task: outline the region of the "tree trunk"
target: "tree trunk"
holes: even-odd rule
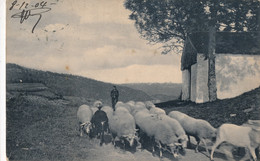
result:
[[[258,49],[260,49],[260,7],[258,8],[257,17],[257,29],[258,39],[257,37],[258,43]]]
[[[260,32],[260,8],[258,8],[258,11],[256,16],[257,18],[257,31]]]
[[[216,30],[214,26],[211,26],[209,29],[209,36],[208,53],[208,87],[209,101],[211,102],[216,100],[217,98],[217,92],[216,81],[215,64],[215,59],[216,39]]]

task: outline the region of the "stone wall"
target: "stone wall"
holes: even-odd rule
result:
[[[246,92],[256,88],[260,86],[259,79],[260,81],[260,74],[258,70],[260,62],[260,56],[241,55],[223,54],[218,54],[216,58],[216,71],[217,87],[217,91],[218,99],[232,98]],[[203,54],[197,54],[197,63],[191,66],[191,73],[187,70],[183,70],[182,75],[183,82],[182,87],[182,100],[190,100],[197,103],[209,102],[208,85],[208,60],[204,60],[205,58]]]
[[[243,55],[223,54],[217,54],[216,57],[216,71],[217,89],[217,93],[218,99],[223,99],[235,97],[240,95],[244,93],[245,92],[252,90],[260,86],[260,74],[259,70],[260,64],[260,55]]]

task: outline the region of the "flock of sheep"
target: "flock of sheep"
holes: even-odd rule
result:
[[[154,154],[154,147],[158,145],[159,151],[159,157],[162,157],[162,149],[167,150],[176,158],[180,151],[185,151],[188,140],[190,143],[190,136],[195,137],[197,144],[195,150],[197,153],[200,141],[204,144],[207,152],[211,160],[213,160],[213,155],[215,150],[221,143],[226,142],[239,147],[244,147],[247,149],[245,157],[248,157],[248,151],[249,151],[253,160],[257,160],[255,149],[260,147],[260,120],[249,120],[246,124],[239,126],[232,124],[223,124],[217,129],[211,126],[207,121],[200,119],[196,119],[178,111],[172,111],[167,114],[163,109],[156,107],[151,101],[143,102],[138,102],[130,101],[126,103],[118,102],[115,107],[115,111],[109,106],[104,106],[101,110],[105,112],[107,117],[108,122],[107,127],[103,127],[106,124],[102,124],[102,129],[112,134],[112,142],[115,146],[115,140],[119,140],[125,145],[133,146],[135,140],[141,147],[144,143],[144,138],[149,138],[149,141],[152,142],[152,150]],[[92,107],[85,105],[80,106],[78,110],[77,115],[80,127],[80,133],[81,137],[83,129],[88,136],[93,128],[92,122],[94,113],[99,110],[98,107],[103,105],[100,101],[96,101]],[[214,144],[210,154],[205,140],[209,140]],[[102,138],[102,134],[97,134]]]

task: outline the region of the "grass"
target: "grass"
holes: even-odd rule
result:
[[[75,106],[68,101],[63,99],[56,99],[54,100],[39,96],[25,95],[22,94],[12,99],[7,102],[7,155],[10,160],[56,160],[67,160],[71,161],[76,160],[112,160],[126,160],[130,161],[134,158],[140,158],[137,160],[143,160],[151,158],[155,159],[150,152],[137,152],[135,155],[128,151],[124,152],[118,148],[114,149],[113,145],[109,144],[99,147],[99,140],[94,139],[90,140],[85,136],[81,137],[79,135],[76,114],[78,106]]]
[[[233,123],[239,125],[243,124],[249,119],[254,119],[260,120],[260,86],[254,90],[243,94],[237,97],[229,99],[219,100],[212,102],[203,103],[197,104],[193,102],[181,102],[178,100],[171,101],[157,104],[157,106],[163,108],[168,113],[173,110],[177,110],[187,114],[195,118],[203,119],[209,121],[214,127],[218,127],[224,123]]]
[[[59,99],[53,100],[38,96],[25,95],[21,95],[10,102],[7,102],[7,155],[9,155],[11,160],[73,160],[74,157],[78,157],[84,159],[89,154],[84,151],[92,146],[90,143],[86,142],[85,138],[76,137],[78,136],[76,116],[77,107],[70,106],[66,100]],[[72,146],[75,148],[67,148]]]

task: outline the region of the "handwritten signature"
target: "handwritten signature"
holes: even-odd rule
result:
[[[13,10],[14,7],[17,6],[20,8],[18,9],[22,11],[17,13],[16,13],[11,16],[11,18],[19,18],[21,24],[26,20],[32,16],[39,16],[38,20],[37,20],[32,29],[32,33],[34,33],[34,30],[37,25],[40,21],[42,17],[42,13],[45,13],[50,11],[52,9],[49,7],[45,7],[47,6],[47,2],[45,1],[43,1],[39,3],[34,4],[34,5],[24,2],[22,4],[18,4],[18,2],[19,1],[15,0],[12,3],[10,8],[9,9],[9,10]]]

